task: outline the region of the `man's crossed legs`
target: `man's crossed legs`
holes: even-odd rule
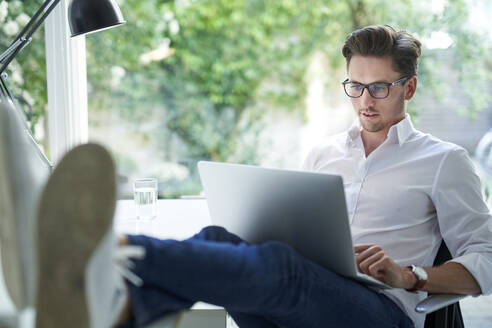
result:
[[[270,242],[252,246],[220,227],[207,227],[191,238],[183,241],[160,240],[144,236],[123,236],[118,247],[112,229],[113,212],[115,207],[114,167],[110,157],[103,148],[95,145],[84,145],[74,149],[63,159],[50,177],[40,201],[38,223],[39,275],[37,305],[37,327],[107,327],[116,324],[117,318],[133,318],[127,322],[118,322],[124,326],[143,326],[170,313],[189,308],[196,302],[201,301],[224,307],[241,327],[411,327],[411,321],[390,299],[360,284],[331,272],[304,258],[287,245],[277,242]],[[130,307],[123,307],[126,301]]]
[[[160,240],[144,236],[128,236],[128,243],[145,247],[146,255],[144,259],[135,261],[134,272],[145,281],[143,289],[129,284],[133,314],[138,325],[145,324],[170,312],[187,308],[199,301],[223,306],[241,327],[410,327],[411,323],[392,300],[355,282],[337,275],[302,257],[291,248],[279,242],[269,242],[259,245],[250,245],[221,227],[210,226],[186,241]]]

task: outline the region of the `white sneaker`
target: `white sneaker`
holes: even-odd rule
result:
[[[36,328],[77,327],[107,328],[112,326],[120,313],[128,296],[123,276],[137,285],[141,283],[140,279],[123,267],[128,266],[128,257],[144,257],[144,249],[136,246],[128,246],[116,249],[116,240],[112,228],[116,197],[115,174],[113,162],[109,154],[103,147],[92,144],[77,147],[68,153],[54,170],[48,181],[41,197],[38,214],[38,247],[39,269]]]
[[[8,293],[13,302],[19,311],[34,303],[35,295],[36,279],[34,266],[36,262],[33,237],[35,228],[35,213],[38,200],[43,186],[51,170],[51,166],[42,153],[33,139],[29,131],[22,112],[4,100],[0,100],[0,248],[3,274]]]

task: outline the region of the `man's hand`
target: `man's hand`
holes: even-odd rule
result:
[[[400,266],[385,254],[381,247],[373,244],[367,244],[363,245],[356,245],[354,248],[356,257],[356,261],[359,271],[387,284],[388,285],[395,288],[411,289],[416,283],[416,278],[412,272],[408,268]]]

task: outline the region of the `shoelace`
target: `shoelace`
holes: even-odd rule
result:
[[[113,259],[117,269],[121,275],[137,287],[141,287],[143,284],[143,280],[138,276],[130,270],[136,265],[130,259],[143,259],[145,256],[145,248],[142,246],[128,245],[126,246],[118,246],[115,250]]]

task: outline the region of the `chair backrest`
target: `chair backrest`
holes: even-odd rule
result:
[[[464,328],[464,324],[459,303],[459,301],[429,314],[426,317],[424,328]],[[434,266],[438,266],[451,259],[452,257],[447,247],[447,246],[443,240],[434,261]]]

